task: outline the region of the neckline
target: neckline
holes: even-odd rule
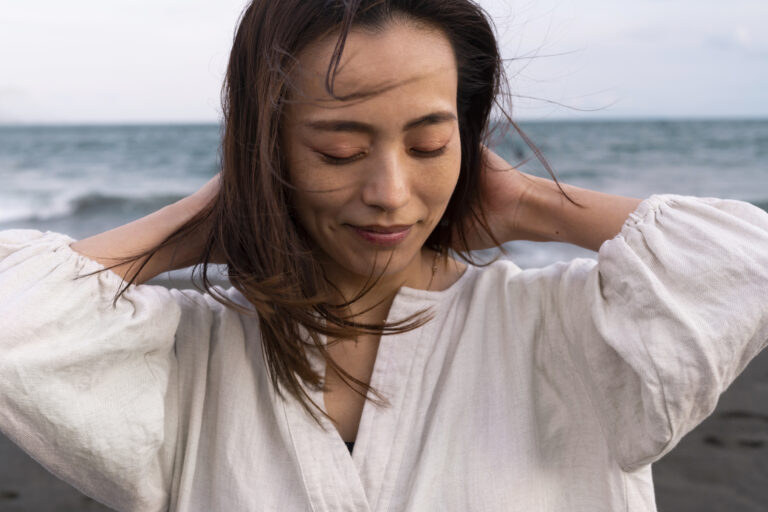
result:
[[[405,286],[401,286],[398,291],[396,298],[400,297],[435,301],[442,299],[455,293],[462,288],[465,281],[467,281],[470,275],[477,271],[477,267],[469,264],[465,264],[465,268],[461,275],[449,286],[442,290],[429,290],[413,288]]]

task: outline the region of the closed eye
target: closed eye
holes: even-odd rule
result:
[[[411,151],[417,156],[421,158],[437,157],[445,153],[446,145],[442,147],[434,150],[424,151],[413,148]]]
[[[338,157],[321,152],[317,152],[321,159],[327,163],[334,165],[341,165],[355,161],[367,154],[363,152],[347,157]]]
[[[363,152],[347,157],[340,157],[317,151],[316,152],[324,162],[334,165],[344,165],[358,160],[366,155],[367,153]],[[445,153],[446,149],[446,145],[442,147],[434,150],[425,151],[414,148],[410,149],[413,155],[419,158],[430,158],[437,157]]]

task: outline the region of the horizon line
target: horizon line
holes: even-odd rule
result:
[[[154,126],[161,127],[202,126],[221,126],[223,121],[205,120],[193,120],[189,121],[175,120],[113,120],[95,121],[0,121],[0,127],[5,128],[34,127],[146,127]],[[768,121],[768,115],[746,116],[720,116],[714,115],[712,116],[622,116],[597,118],[583,117],[553,117],[549,118],[521,117],[513,120],[517,122],[528,123],[572,122],[585,123],[614,122],[662,122],[666,121],[683,122],[724,121]],[[508,122],[504,117],[490,119],[490,123]]]

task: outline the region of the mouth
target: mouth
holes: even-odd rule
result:
[[[385,247],[391,247],[399,244],[406,239],[412,228],[412,225],[394,225],[390,226],[372,225],[360,226],[348,225],[357,236],[366,242],[375,245]]]
[[[395,233],[399,233],[407,230],[411,228],[411,225],[396,225],[390,226],[370,225],[365,226],[352,226],[356,228],[376,233],[390,234]]]

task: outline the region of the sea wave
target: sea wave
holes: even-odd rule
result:
[[[76,217],[109,214],[116,215],[153,211],[184,198],[180,195],[162,195],[139,197],[129,197],[116,195],[96,193],[89,193],[69,198],[62,197],[46,200],[30,201],[30,204],[7,206],[0,206],[0,223],[27,221],[43,221]]]
[[[0,201],[0,224],[5,224],[11,222],[44,221],[77,217],[109,214],[114,215],[131,215],[151,212],[182,199],[183,195],[167,194],[138,197],[129,197],[116,195],[96,193],[89,193],[69,198],[59,196],[54,199],[44,201],[40,200],[21,205],[9,205],[4,201]],[[768,212],[768,199],[763,200],[750,201],[750,203]]]
[[[764,200],[766,201],[752,201],[751,203],[756,206],[768,212],[768,200]]]

